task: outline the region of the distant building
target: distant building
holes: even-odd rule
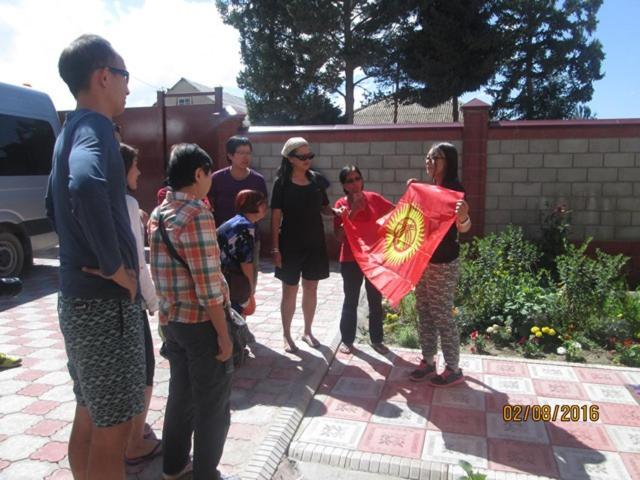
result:
[[[407,105],[398,104],[397,120],[395,123],[400,124],[429,123],[449,123],[453,122],[452,105],[452,99],[437,106],[428,108],[415,103]],[[387,99],[376,102],[363,107],[354,112],[354,124],[359,125],[367,125],[390,124],[394,123],[394,101]],[[463,122],[463,116],[461,108],[459,111],[459,122]]]
[[[189,94],[214,92],[215,88],[204,85],[182,77],[176,84],[167,90],[166,94],[171,95],[165,98],[165,106],[188,105],[214,104],[215,100],[214,95],[191,95]],[[225,109],[232,108],[239,114],[247,114],[247,107],[244,98],[227,93],[228,92],[222,91],[222,102]]]

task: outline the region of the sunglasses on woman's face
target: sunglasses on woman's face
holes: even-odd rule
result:
[[[362,177],[358,176],[359,177],[352,177],[348,179],[346,179],[344,183],[347,184],[351,184],[362,180]]]
[[[291,154],[290,156],[294,157],[301,161],[312,160],[315,156],[315,154],[314,153],[310,153],[308,154],[303,155],[295,154]]]

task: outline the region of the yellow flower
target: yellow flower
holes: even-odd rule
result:
[[[549,327],[547,326],[543,326],[545,327],[542,327],[541,331],[544,333],[549,333]]]
[[[552,336],[555,336],[556,334],[556,333],[555,329],[551,328],[550,328],[547,333]]]
[[[541,335],[543,335],[541,331],[536,331],[535,334],[535,336],[539,338],[543,336]]]
[[[535,334],[540,331],[539,327],[535,326],[533,327],[532,327],[530,331],[531,331],[531,333]]]

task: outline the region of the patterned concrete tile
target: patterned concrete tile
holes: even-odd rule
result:
[[[509,393],[529,395],[534,395],[535,393],[531,379],[528,378],[528,371],[527,374],[527,378],[516,376],[518,377],[513,377],[498,375],[491,375],[485,374],[484,379],[485,383],[494,390],[503,393]]]
[[[327,418],[314,418],[307,426],[298,440],[306,442],[340,447],[350,449],[356,449],[364,432],[367,425],[365,422],[359,422]]]
[[[459,386],[445,389],[440,388],[434,390],[432,404],[435,405],[452,407],[463,408],[481,411],[485,411],[485,393],[465,386]]]
[[[450,433],[466,434],[486,436],[486,426],[485,413],[481,411],[466,409],[447,407],[435,405],[431,407],[429,418],[429,429],[434,429]]]
[[[533,382],[536,393],[541,396],[550,397],[571,399],[580,400],[585,400],[589,399],[579,383],[564,381],[534,379]]]
[[[483,363],[483,359],[473,355],[460,355],[459,366],[467,376],[468,373],[484,373]]]
[[[67,371],[59,371],[55,372],[50,372],[33,381],[38,384],[44,384],[56,386],[68,384],[72,383],[71,379]]]
[[[75,401],[75,396],[73,392],[73,387],[69,384],[62,385],[56,386],[52,388],[38,398],[45,400],[53,400],[62,402]]]
[[[425,434],[425,430],[374,424],[369,424],[364,433],[358,449],[364,451],[404,457],[420,458],[422,451]]]
[[[376,406],[377,400],[368,398],[356,399],[353,398],[349,399],[329,398],[326,403],[326,416],[334,418],[340,418],[348,420],[368,421],[371,417]]]
[[[0,473],[0,479],[17,479],[40,479],[45,478],[58,468],[56,464],[47,462],[31,460],[21,460],[13,463]]]
[[[44,445],[49,442],[49,438],[31,435],[12,435],[0,444],[0,459],[8,460],[13,462],[28,458],[35,452]],[[8,469],[3,472],[8,472]]]
[[[0,414],[5,415],[10,413],[14,413],[22,411],[25,408],[36,401],[38,399],[28,396],[22,395],[16,394],[18,395],[11,395],[3,396],[0,402]]]
[[[27,429],[39,422],[40,417],[35,415],[20,413],[14,413],[3,416],[0,420],[0,434],[11,436],[22,433]],[[2,458],[1,454],[0,458]]]
[[[487,451],[487,439],[481,436],[465,435],[435,431],[427,431],[422,457],[423,461],[457,464],[460,460],[464,460],[468,462],[473,466],[477,468],[488,468]]]
[[[635,479],[640,478],[640,454],[624,453],[619,453],[620,456],[623,462],[630,477]]]
[[[536,379],[560,381],[577,382],[578,378],[574,372],[573,367],[555,365],[539,364],[528,364],[529,373],[531,378]]]
[[[585,422],[561,422],[551,422],[546,424],[551,444],[553,445],[577,448],[590,448],[596,450],[616,451],[616,448],[610,439],[604,425],[593,424]]]
[[[75,415],[76,405],[76,401],[70,401],[63,403],[53,409],[46,414],[45,417],[50,419],[54,419],[68,421],[73,421]]]
[[[376,423],[396,425],[405,427],[422,428],[426,428],[429,411],[429,407],[425,405],[408,404],[400,402],[380,401],[370,421]]]
[[[387,381],[390,382],[408,382],[410,373],[416,368],[413,366],[410,367],[406,366],[394,366],[389,375]]]
[[[601,420],[606,424],[631,426],[636,427],[640,427],[640,406],[633,405],[619,404],[602,403],[598,404]]]
[[[49,437],[62,428],[68,425],[68,422],[61,421],[57,420],[42,420],[24,432],[31,435],[37,435],[45,437]]]
[[[582,385],[587,393],[588,394],[588,398],[597,403],[603,402],[612,403],[633,405],[637,405],[637,403],[629,391],[624,386],[595,384],[587,383],[583,383]]]
[[[31,459],[43,461],[56,463],[62,461],[67,455],[67,444],[64,442],[49,442],[35,452],[31,455]]]
[[[640,428],[614,425],[607,425],[606,428],[618,451],[630,453],[640,453]]]
[[[581,480],[585,479],[598,480],[631,480],[632,478],[626,470],[621,458],[617,453],[607,452],[601,452],[585,449],[578,449],[566,447],[559,447],[555,446],[553,451],[561,478],[569,480]]]
[[[381,398],[388,401],[411,403],[427,405],[431,403],[431,400],[434,393],[434,389],[429,387],[424,383],[416,383],[408,381],[403,382],[387,382],[381,394]]]
[[[41,416],[46,414],[52,410],[60,406],[59,402],[39,400],[26,407],[22,412]]]
[[[484,373],[492,375],[501,375],[517,377],[528,377],[529,375],[526,364],[506,361],[485,359],[484,362]]]
[[[384,382],[367,380],[368,379],[343,377],[338,380],[331,393],[336,396],[345,397],[378,398],[380,395],[384,386]]]
[[[609,370],[590,368],[574,367],[573,369],[578,378],[581,382],[601,384],[620,385],[624,384],[624,379],[616,371]]]
[[[625,384],[636,385],[640,385],[640,372],[636,371],[622,371],[624,372],[620,372]],[[598,382],[593,382],[596,383]]]
[[[553,477],[557,477],[558,473],[551,448],[547,446],[510,440],[488,439],[488,448],[489,468],[497,470],[504,470],[514,472],[520,472],[532,475],[541,475]]]
[[[497,393],[485,393],[486,405],[486,412],[501,413],[505,405],[538,405],[538,397],[530,395],[509,394]]]
[[[486,417],[487,427],[487,436],[490,438],[495,438],[541,444],[548,444],[549,440],[545,428],[544,423],[535,422],[530,420],[526,422],[507,422],[503,421],[502,414],[487,413]]]

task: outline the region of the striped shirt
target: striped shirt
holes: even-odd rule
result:
[[[159,315],[160,324],[165,326],[168,322],[197,323],[211,321],[204,307],[227,304],[229,296],[228,287],[220,268],[220,253],[217,241],[215,222],[210,210],[203,202],[186,193],[169,191],[163,203],[154,210],[151,216],[149,226],[150,232],[151,270],[160,302]],[[169,254],[158,227],[158,218],[161,214],[169,238],[175,249],[189,266],[189,271]]]

